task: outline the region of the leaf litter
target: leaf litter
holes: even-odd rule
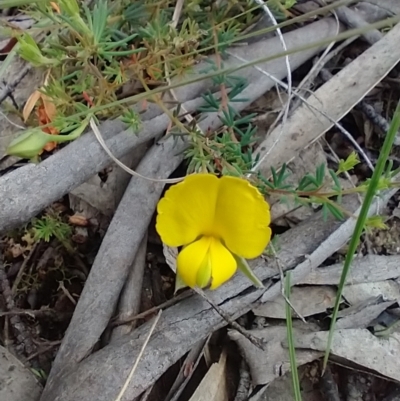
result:
[[[51,347],[47,361],[38,359],[39,366],[47,372],[58,345],[57,341],[61,340],[85,281],[102,236],[97,219],[112,216],[120,198],[114,192],[126,186],[126,178],[114,183],[114,169],[100,173],[76,190],[74,195],[93,207],[83,206],[81,200],[63,199],[52,207],[60,212],[61,224],[74,223],[72,240],[59,239],[56,234],[51,241],[37,240],[29,226],[5,237],[2,241],[2,249],[6,255],[8,278],[12,283],[25,261],[29,260],[15,296],[17,303],[15,312],[20,312],[31,327],[39,326],[39,335],[29,333],[32,337],[43,342],[41,348]],[[355,367],[379,375],[381,381],[399,380],[395,362],[400,353],[396,329],[382,337],[374,332],[384,331],[389,317],[381,318],[385,313],[395,318],[398,308],[399,251],[396,207],[389,205],[392,210],[387,230],[377,230],[372,234],[366,234],[360,257],[355,261],[349,281],[343,294],[342,313],[338,323],[338,335],[334,342],[331,368],[336,378],[351,377],[350,371]],[[289,388],[286,372],[290,369],[285,340],[284,312],[285,300],[281,297],[254,308],[252,312],[242,317],[248,327],[263,324],[250,332],[267,342],[266,351],[261,352],[242,335],[232,330],[216,332],[210,345],[206,346],[201,365],[193,373],[193,379],[187,384],[192,394],[183,394],[181,398],[195,401],[203,399],[221,400],[233,399],[234,391],[226,389],[226,381],[232,379],[227,372],[227,351],[222,345],[229,339],[235,342],[250,370],[253,386],[268,385],[262,399],[274,399],[274,386],[280,390],[276,394],[282,395],[283,388]],[[295,320],[295,339],[299,365],[304,365],[301,371],[304,399],[318,399],[314,392],[320,383],[318,362],[326,345],[328,323],[342,264],[342,257],[340,251],[331,257],[329,266],[318,267],[293,289],[292,301],[297,312],[308,319],[305,327],[299,320]],[[143,281],[142,308],[160,304],[173,294],[173,277],[163,258],[162,248],[157,240],[148,241],[145,262],[148,272]],[[343,124],[351,127],[356,140],[364,146],[374,161],[374,155],[379,149],[378,129],[358,112],[353,112],[344,117]],[[313,206],[286,205],[283,210],[275,206],[274,214],[279,218],[275,222],[277,229],[284,231],[315,214]],[[303,176],[299,171],[310,171],[318,165],[317,160],[331,163],[332,155],[318,143],[304,151],[304,157],[296,158],[290,167],[295,176]],[[35,100],[40,100],[34,89],[41,80],[29,78],[27,88],[24,101],[19,100],[21,95],[16,90],[16,98],[22,105],[31,93],[31,103],[26,111],[25,118],[36,107],[40,123],[50,123],[55,109],[44,97],[38,107]],[[325,136],[340,158],[354,150],[353,146],[341,136],[337,137],[334,129]],[[80,234],[79,257],[71,257],[65,244],[74,241],[73,235]],[[390,81],[368,96],[385,98],[392,94],[388,85]],[[362,180],[369,177],[364,165],[353,172]],[[330,66],[334,69],[343,65],[345,55],[339,55]],[[358,47],[366,46],[356,42],[347,52],[358,52]],[[269,100],[263,108],[275,110],[276,103]],[[12,135],[3,130],[2,136],[6,143]],[[341,361],[345,368],[337,369],[335,358]],[[59,315],[56,320],[48,308],[56,310]],[[248,111],[261,107],[259,103],[249,107]],[[174,253],[169,255],[169,265],[173,264]],[[107,219],[101,227],[106,231],[108,224]],[[176,366],[171,368],[170,380],[173,376]],[[363,130],[368,127],[368,142]],[[292,399],[290,393],[285,393],[286,400]],[[251,399],[255,401],[255,395],[250,392]],[[78,233],[78,227],[85,229]],[[347,390],[340,388],[341,394]]]

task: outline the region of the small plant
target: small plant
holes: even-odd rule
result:
[[[54,115],[46,115],[46,110],[39,103],[27,122],[30,127],[24,134],[23,145],[18,139],[8,148],[8,153],[26,158],[35,158],[50,141],[49,133],[65,138],[53,139],[56,143],[74,139],[78,136],[65,135],[80,126],[90,114],[99,119],[120,117],[136,133],[140,126],[139,115],[130,109],[133,104],[126,101],[126,87],[136,87],[151,91],[151,86],[167,85],[173,77],[187,72],[204,51],[214,51],[212,44],[215,36],[222,45],[221,51],[230,45],[240,31],[254,21],[258,9],[249,1],[231,2],[216,9],[206,1],[198,0],[184,3],[179,24],[171,24],[173,9],[168,1],[159,3],[156,8],[152,2],[145,0],[132,3],[125,0],[110,1],[104,0],[93,2],[92,8],[76,0],[61,0],[57,2],[32,2],[26,11],[38,22],[33,27],[23,33],[10,30],[10,34],[15,36],[19,43],[18,54],[36,67],[43,67],[47,71],[45,83],[40,89],[42,96],[54,111]],[[32,135],[32,128],[45,131],[47,136],[40,136],[36,131]]]
[[[32,223],[32,229],[34,233],[34,237],[37,241],[42,240],[48,242],[54,237],[58,239],[67,249],[71,248],[69,241],[72,234],[72,229],[70,225],[62,221],[61,217],[57,214],[53,213],[49,213],[39,219],[34,219]]]

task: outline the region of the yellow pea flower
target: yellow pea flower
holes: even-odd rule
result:
[[[215,289],[228,280],[234,275],[238,266],[238,259],[252,259],[261,255],[271,238],[270,219],[270,208],[257,188],[244,179],[227,176],[219,178],[211,174],[197,174],[188,176],[181,182],[168,189],[158,205],[157,212],[156,228],[163,242],[170,247],[183,247],[177,258],[177,274],[188,287],[198,287],[203,288],[209,285],[211,289]]]

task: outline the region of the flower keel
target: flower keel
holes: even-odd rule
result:
[[[183,281],[192,288],[196,286],[202,288],[207,287],[209,284],[211,289],[215,289],[232,277],[236,271],[237,265],[234,257],[224,245],[219,240],[212,237],[203,237],[187,246],[179,253],[177,260],[177,272]]]

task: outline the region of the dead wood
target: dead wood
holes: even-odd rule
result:
[[[139,245],[147,228],[164,185],[146,181],[133,177],[115,214],[96,258],[70,325],[67,331],[62,345],[56,358],[48,383],[52,386],[52,378],[62,371],[67,371],[89,354],[107,325],[112,315],[122,287],[126,279],[130,265],[134,259]],[[154,177],[164,177],[172,173],[182,160],[182,151],[186,144],[171,138],[165,142],[154,145],[152,150],[146,155],[139,167],[138,171],[145,176]],[[242,96],[248,101],[233,104],[240,111],[272,87],[273,81],[269,78],[262,75],[256,83],[252,83],[243,91]],[[200,123],[201,128],[215,130],[221,123],[215,112],[211,115]],[[335,25],[330,19],[326,24],[334,29]],[[273,70],[277,69],[278,65],[274,61]],[[281,68],[281,75],[286,70]],[[108,277],[106,282],[103,277]],[[283,61],[279,60],[282,66]]]
[[[38,401],[42,390],[42,386],[38,382],[30,370],[26,367],[12,354],[11,354],[6,348],[0,347],[0,399],[6,401]]]
[[[363,99],[376,84],[381,81],[400,60],[400,48],[398,44],[400,37],[400,24],[397,24],[384,38],[367,50],[333,77],[310,96],[307,104],[302,104],[292,115],[284,126],[280,125],[275,128],[259,147],[256,153],[263,162],[261,168],[269,176],[271,166],[276,168],[283,163],[289,161],[295,157],[301,149],[315,141],[353,108],[359,101]]]
[[[363,17],[361,13],[359,13],[355,10],[348,7],[343,6],[336,9],[335,12],[342,23],[351,28],[367,27],[370,24]],[[379,30],[375,29],[369,29],[369,30],[362,35],[362,36],[368,43],[373,44],[382,39],[383,35]]]
[[[400,3],[396,0],[363,0],[363,2],[372,4],[391,14],[400,14]]]
[[[145,235],[139,247],[138,251],[131,267],[129,270],[129,274],[122,291],[118,306],[118,319],[128,319],[138,314],[139,313],[144,269],[146,265],[147,235]],[[132,331],[136,324],[134,320],[130,325],[123,325],[114,327],[111,339],[113,341]]]
[[[210,305],[199,296],[193,296],[166,310],[162,316],[140,364],[127,394],[127,399],[137,396],[159,377],[164,371],[181,357],[197,342],[203,339],[210,333],[227,324]],[[122,385],[148,331],[147,323],[126,336],[102,349],[83,361],[70,372],[65,372],[47,383],[41,401],[67,401],[71,400],[82,401],[95,393],[99,401],[107,401],[115,397]],[[334,220],[328,224],[322,220],[321,216],[318,212],[313,218],[282,235],[280,239],[280,249],[278,256],[284,268],[293,268],[304,256],[313,252],[320,242],[342,224]],[[238,275],[219,291],[209,293],[209,297],[229,315],[236,318],[253,307],[264,291],[250,286],[244,277]],[[278,274],[273,259],[266,264],[264,260],[258,259],[251,264],[259,278],[265,280]]]
[[[89,132],[38,165],[29,164],[0,178],[0,186],[2,190],[0,197],[0,232],[4,232],[28,221],[46,207],[109,165],[111,161],[93,136]],[[160,135],[167,127],[169,121],[166,115],[151,118],[160,114],[160,110],[153,108],[143,117],[151,120],[143,122],[143,128],[137,136],[132,134],[131,130],[124,131],[124,125],[119,121],[109,121],[104,123],[100,129],[107,142],[108,146],[116,157],[121,157],[140,144]],[[285,35],[288,49],[293,49],[313,41],[316,36],[320,39],[326,38],[334,35],[336,31],[336,20],[327,18]],[[281,43],[276,37],[259,43],[233,48],[232,52],[247,60],[252,60],[282,52]],[[178,98],[189,112],[195,110],[202,103],[201,94],[213,85],[208,79],[175,90]],[[283,79],[286,73],[283,59],[278,59],[259,64],[279,79]],[[321,47],[290,55],[291,67],[295,69],[320,51]],[[252,68],[242,69],[240,74],[251,82],[256,82],[262,79],[262,74]],[[226,68],[242,64],[233,57],[223,62]],[[206,65],[202,63],[197,67],[197,71],[203,70]]]
[[[84,400],[96,393],[98,400],[108,400],[117,395],[146,334],[146,326],[140,328],[85,359],[103,331],[111,315],[127,275],[128,269],[136,253],[162,190],[162,185],[132,179],[105,238],[79,303],[74,317],[54,366],[54,370],[41,400]],[[136,375],[125,397],[128,399],[138,395],[196,343],[202,339],[210,332],[225,324],[221,317],[209,307],[208,303],[197,297],[193,297],[171,308],[164,313],[154,335],[141,361]],[[261,290],[252,289],[244,279],[238,276],[220,292],[211,295],[213,299],[226,313],[235,317],[247,311],[262,294]],[[171,140],[155,145],[143,161],[139,170],[144,174],[152,176],[166,176],[181,162],[182,156],[176,156],[176,152],[182,150],[182,144],[175,147]],[[253,101],[273,84],[258,76],[258,82],[251,80],[248,93]],[[258,261],[256,272],[263,280],[277,274],[273,268],[267,268],[262,261]],[[297,258],[315,249],[318,233],[312,235],[313,245],[308,244],[307,252],[300,255],[298,251],[307,247],[301,242],[296,250]],[[204,124],[204,127],[218,127],[219,119],[215,116]],[[296,241],[304,241],[304,232],[296,232]],[[286,252],[293,253],[294,241],[287,244]],[[279,257],[284,260],[284,256],[280,252]],[[333,225],[324,228],[332,230]],[[286,269],[295,266],[287,264]],[[333,22],[331,28],[336,28]],[[242,56],[248,60],[249,56]]]

